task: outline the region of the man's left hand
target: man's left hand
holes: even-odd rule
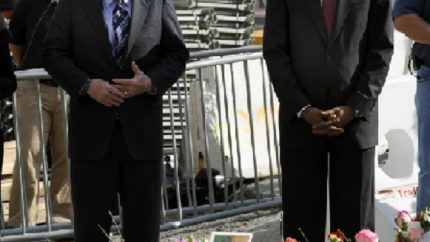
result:
[[[139,67],[133,62],[132,62],[131,66],[134,73],[134,74],[133,78],[129,79],[113,79],[114,85],[114,86],[122,92],[123,92],[126,97],[129,98],[148,92],[151,90],[152,84],[151,79],[141,71]]]

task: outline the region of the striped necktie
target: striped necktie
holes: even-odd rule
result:
[[[330,37],[332,32],[336,14],[336,5],[337,1],[335,0],[323,0],[323,8],[325,24],[327,32],[328,37]]]
[[[112,23],[114,36],[113,45],[113,54],[118,64],[122,64],[123,58],[124,58],[128,40],[130,27],[130,17],[127,11],[124,7],[124,0],[113,0],[115,6],[112,13]]]

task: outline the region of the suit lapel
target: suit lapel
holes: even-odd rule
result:
[[[335,41],[337,36],[338,36],[349,13],[350,9],[350,0],[338,0],[337,3],[337,9],[335,22],[335,26],[333,27],[333,31],[332,33],[329,41],[329,45],[330,45]]]
[[[324,18],[322,9],[321,0],[303,0],[305,1],[308,8],[311,13],[314,23],[324,43],[327,44],[328,40],[327,34],[326,31]],[[341,1],[345,1],[343,0],[338,0]]]
[[[106,54],[112,58],[112,48],[110,43],[109,38],[108,32],[106,28],[104,19],[103,14],[103,5],[102,0],[81,0],[81,1],[85,8],[89,19],[93,28],[96,37],[100,40],[104,50],[105,50]]]
[[[129,39],[128,44],[128,49],[127,53],[130,53],[131,50],[141,29],[147,14],[147,9],[150,4],[150,0],[133,0],[133,7],[132,14],[131,27]]]

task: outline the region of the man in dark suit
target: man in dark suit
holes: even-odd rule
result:
[[[162,95],[177,79],[183,73],[188,53],[183,43],[172,0],[61,0],[53,17],[45,42],[44,62],[48,71],[70,95],[69,152],[71,160],[71,181],[74,216],[75,241],[80,242],[86,241],[91,242],[107,241],[99,226],[108,232],[112,221],[108,212],[114,208],[118,192],[123,210],[123,235],[127,242],[150,242],[159,241],[162,140]]]
[[[264,53],[272,83],[280,103],[279,121],[281,140],[281,155],[283,178],[283,186],[284,236],[301,237],[298,228],[301,228],[311,241],[323,241],[325,232],[327,191],[327,183],[329,184],[330,216],[330,230],[342,229],[350,238],[361,228],[374,229],[374,159],[378,133],[377,99],[384,84],[393,50],[389,0],[268,0],[264,41]]]

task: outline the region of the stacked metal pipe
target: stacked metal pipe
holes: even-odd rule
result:
[[[254,5],[255,0],[176,0],[175,5],[176,5],[178,17],[187,43],[191,51],[196,50],[208,49],[221,47],[224,48],[238,47],[252,44],[252,36],[254,29],[255,20]],[[196,43],[205,43],[200,45]],[[209,10],[211,13],[207,14]]]
[[[183,35],[187,48],[191,51],[203,50],[207,49],[211,49],[219,47],[218,43],[214,41],[218,34],[217,30],[212,27],[216,21],[214,9],[210,8],[194,9],[179,9],[178,7],[177,13],[179,22],[181,26]]]
[[[176,11],[187,48],[192,52],[194,51],[221,48],[231,48],[249,45],[252,43],[255,21],[254,4],[255,0],[175,0]],[[183,121],[185,119],[180,112],[185,110],[184,104],[189,92],[189,83],[196,83],[198,73],[190,71],[186,73],[187,81],[187,86],[182,79],[177,82],[182,84],[172,88],[170,101],[167,94],[164,98],[164,134],[165,154],[174,154],[177,152],[172,152],[174,147],[181,147],[182,139],[179,130],[185,127]],[[167,123],[167,120],[173,120],[173,123]],[[170,112],[173,113],[171,118]]]
[[[199,0],[195,3],[197,7],[210,7],[215,9],[217,22],[212,27],[217,30],[220,35],[214,39],[219,43],[219,47],[225,48],[238,47],[252,44],[252,34],[254,30],[255,17],[254,10],[254,0]]]

